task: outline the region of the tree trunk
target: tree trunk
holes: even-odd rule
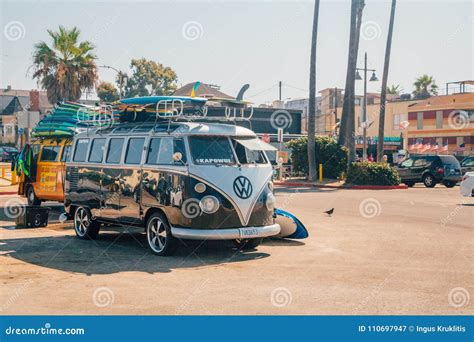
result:
[[[350,37],[349,42],[348,64],[347,69],[343,106],[340,129],[340,133],[338,142],[349,149],[348,162],[348,167],[355,159],[355,110],[354,106],[355,88],[355,76],[356,70],[358,49],[362,15],[364,4],[364,0],[352,0],[351,9]]]
[[[311,49],[309,92],[308,124],[308,146],[307,148],[308,154],[309,171],[308,178],[311,182],[316,180],[315,144],[315,131],[316,109],[316,56],[318,21],[320,0],[315,0],[312,34]]]
[[[384,138],[385,116],[385,108],[388,76],[391,51],[391,49],[394,20],[396,4],[396,0],[392,0],[389,28],[388,32],[385,55],[382,81],[381,96],[380,103],[379,126],[378,138],[377,151],[377,161],[380,162],[382,161],[384,152],[383,148],[384,144]]]

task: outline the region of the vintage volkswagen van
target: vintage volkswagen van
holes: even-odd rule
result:
[[[77,236],[84,239],[96,238],[102,223],[114,223],[145,227],[149,247],[157,255],[170,255],[177,249],[179,239],[220,240],[234,240],[239,247],[255,248],[263,238],[279,234],[280,228],[274,217],[275,200],[272,184],[272,167],[264,151],[274,148],[260,140],[251,130],[232,124],[172,121],[160,123],[122,124],[106,129],[96,129],[76,135],[72,145],[71,157],[66,164],[65,197],[65,208],[73,219]]]
[[[27,169],[21,171],[19,179],[18,194],[26,197],[29,205],[39,205],[44,201],[54,201],[63,202],[64,198],[64,191],[65,163],[70,151],[71,145],[71,138],[44,138],[37,139],[28,146],[30,150],[30,158],[29,165],[23,167]],[[23,150],[20,156],[22,156],[25,150]]]

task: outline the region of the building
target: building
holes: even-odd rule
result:
[[[470,155],[474,154],[474,93],[458,93],[449,95],[432,97],[419,101],[408,108],[408,145],[413,147],[416,144],[423,144],[431,147],[431,151],[434,152],[445,147],[443,152],[451,154],[462,155]]]
[[[21,132],[25,132],[25,136],[29,137],[28,132],[36,125],[39,120],[40,116],[45,115],[48,111],[52,109],[52,105],[48,102],[46,92],[34,90],[23,90],[13,89],[9,86],[5,89],[0,90],[0,143],[20,144],[19,136]]]
[[[303,98],[301,99],[297,99],[289,100],[284,104],[284,108],[290,110],[296,110],[301,111],[301,132],[307,135],[308,125],[309,98]],[[315,106],[316,110],[316,116],[319,116],[321,113],[321,97],[316,97],[316,102]]]

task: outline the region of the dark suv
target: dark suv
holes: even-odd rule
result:
[[[427,156],[420,155],[418,156],[413,156],[405,160],[397,166],[402,182],[406,184],[410,187],[417,183],[422,182],[427,187],[433,187],[438,183],[442,183],[447,187],[454,187],[457,183],[461,181],[461,169],[459,161],[454,156],[448,155],[435,156],[431,155]]]

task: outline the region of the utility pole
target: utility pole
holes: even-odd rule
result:
[[[365,52],[364,63],[364,89],[363,110],[363,160],[366,161],[367,159],[367,52]]]
[[[367,72],[372,70],[372,75],[370,79],[371,82],[378,81],[378,79],[375,74],[375,69],[367,69],[367,53],[366,51],[364,61],[364,68],[356,68],[356,80],[361,80],[362,78],[360,76],[359,71],[364,71],[364,91],[362,111],[361,120],[362,118],[363,136],[363,160],[366,161],[367,159],[367,130],[368,126],[367,117]]]
[[[122,99],[123,95],[123,92],[124,80],[129,77],[126,74],[119,70],[111,66],[105,65],[100,66],[100,67],[114,70],[117,74],[118,81],[119,85],[119,99]]]
[[[334,94],[333,103],[335,119],[335,125],[336,125],[338,120],[337,117],[337,113],[338,95],[338,90],[336,86],[334,89]],[[337,132],[337,127],[336,130]]]
[[[279,81],[279,101],[283,100],[282,99],[282,81]]]

